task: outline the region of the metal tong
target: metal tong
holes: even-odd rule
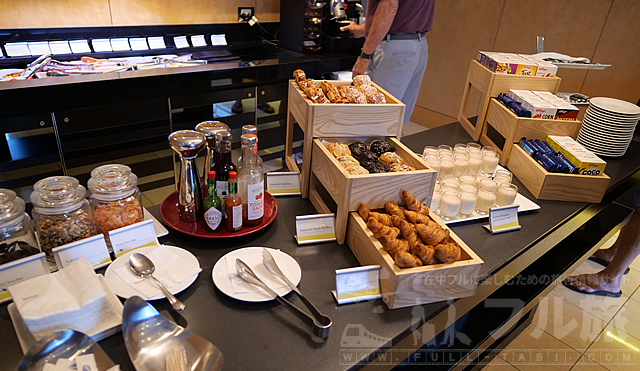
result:
[[[299,318],[312,327],[313,333],[317,336],[324,339],[328,337],[328,333],[332,323],[330,318],[321,314],[300,292],[286,277],[277,266],[271,255],[266,250],[263,253],[263,262],[265,258],[265,252],[268,254],[272,262],[271,267],[265,263],[265,266],[275,275],[282,279],[302,298],[304,303],[313,312],[313,317],[278,294],[261,280],[257,276],[249,267],[247,264],[240,259],[236,259],[236,272],[239,277],[250,284],[264,289],[268,293],[273,296],[288,309]],[[273,265],[281,275],[274,273]]]

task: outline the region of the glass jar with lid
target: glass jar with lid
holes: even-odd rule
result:
[[[34,191],[30,195],[31,201],[34,207],[32,213],[40,246],[49,258],[53,258],[51,250],[55,247],[95,235],[96,232],[90,207],[86,197],[86,190],[75,178],[67,176],[53,176],[41,180],[35,183],[33,187]]]
[[[16,197],[16,193],[7,189],[0,189],[0,264],[2,264],[35,254],[40,252],[34,230],[34,227],[31,219],[25,211],[25,204],[23,199]]]
[[[92,170],[91,177],[88,182],[88,186],[90,193],[89,199],[93,213],[94,219],[98,233],[105,233],[111,230],[143,221],[144,217],[140,191],[137,187],[137,176],[133,174],[128,166],[117,164],[111,164],[98,167]]]

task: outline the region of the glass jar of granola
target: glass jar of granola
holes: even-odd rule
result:
[[[40,252],[34,230],[32,221],[28,214],[24,212],[25,208],[25,203],[21,198],[17,197],[15,192],[7,189],[0,189],[0,264],[2,264],[35,254]]]
[[[67,176],[56,176],[43,179],[35,183],[30,197],[34,208],[32,212],[41,249],[46,253],[48,258],[53,259],[52,248],[95,235],[96,233],[89,203],[86,198],[86,190],[75,178]]]
[[[90,193],[89,199],[95,222],[98,233],[104,233],[128,225],[143,221],[144,217],[140,191],[137,187],[137,176],[133,174],[128,166],[117,164],[110,164],[95,168],[91,173],[91,177],[88,182],[88,186]]]

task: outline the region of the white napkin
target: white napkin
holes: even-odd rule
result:
[[[535,54],[531,56],[542,60],[547,58],[551,58],[565,62],[569,63],[574,62],[590,63],[589,59],[585,57],[573,57],[566,55],[554,52],[544,52]]]
[[[160,245],[150,252],[145,254],[155,265],[155,271],[152,275],[156,278],[170,291],[182,282],[196,275],[201,271],[200,267],[189,262],[183,259],[165,246]],[[124,265],[113,270],[122,280],[139,293],[142,298],[146,300],[151,300],[163,297],[161,290],[152,278],[141,278],[133,274],[127,260]]]
[[[85,258],[81,258],[55,273],[36,277],[9,287],[10,293],[25,324],[37,340],[50,332],[62,329],[69,328],[86,333],[92,333],[94,329],[106,322],[121,323],[121,315],[114,306],[93,269]]]
[[[229,254],[226,258],[227,267],[230,277],[232,286],[235,294],[266,292],[264,289],[249,284],[237,276],[236,271],[236,258],[239,258],[248,265],[255,274],[268,286],[273,290],[288,287],[281,279],[271,273],[264,265],[262,261],[262,248],[250,251],[243,251],[237,254]],[[273,254],[282,272],[291,280],[291,274],[287,268],[288,267],[278,260],[275,254]]]

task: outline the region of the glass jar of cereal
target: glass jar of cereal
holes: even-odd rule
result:
[[[16,197],[16,193],[11,190],[5,189],[0,189],[0,264],[20,259],[40,252],[34,230],[33,224],[28,214],[24,212],[25,208],[25,203],[21,198]]]

